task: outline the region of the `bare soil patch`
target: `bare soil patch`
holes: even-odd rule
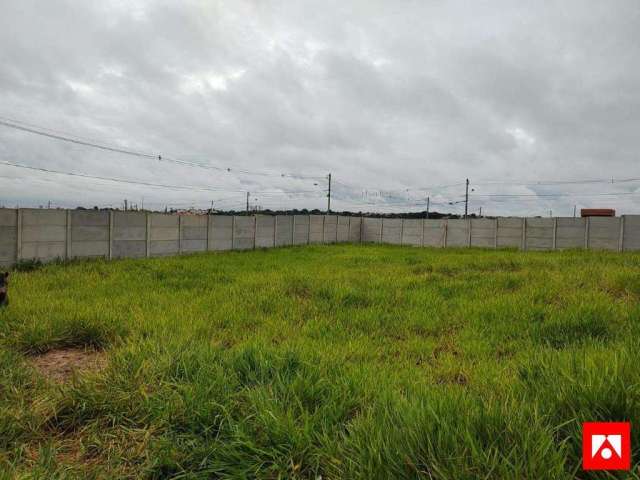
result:
[[[31,358],[31,362],[38,372],[48,379],[60,383],[64,383],[70,380],[76,372],[79,374],[90,371],[94,371],[102,369],[106,364],[106,356],[104,352],[91,349],[71,348],[65,348],[51,350],[41,355],[35,356]]]

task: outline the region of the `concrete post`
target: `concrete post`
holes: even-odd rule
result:
[[[236,218],[234,214],[232,217],[231,242],[231,250],[234,250],[235,236],[235,220]]]
[[[274,222],[274,227],[273,232],[274,230],[273,237],[273,244],[275,248],[277,245],[277,215],[275,215],[273,216]]]
[[[425,224],[425,220],[423,217],[421,227],[421,239],[420,246],[423,247],[424,247],[424,238]]]
[[[468,236],[468,247],[471,247],[472,237],[472,225],[470,217],[468,220],[467,218]]]
[[[295,245],[295,228],[296,224],[295,219],[295,215],[292,215],[292,219],[291,243],[292,246]]]
[[[448,219],[444,219],[444,223],[443,242],[443,248],[445,248],[447,247],[447,243],[448,225]]]
[[[256,246],[257,228],[257,215],[255,215],[253,216],[254,220],[254,227],[253,244],[253,248],[255,251]]]
[[[66,209],[66,223],[65,246],[65,260],[69,260],[71,256],[71,243],[72,239],[71,224],[71,211]]]
[[[307,244],[310,244],[311,224],[311,215],[308,215],[308,231],[307,240]]]
[[[522,250],[525,251],[527,250],[526,241],[526,228],[527,226],[526,217],[523,217],[522,222]]]
[[[585,225],[584,244],[584,248],[587,249],[589,248],[589,244],[590,224],[590,217],[586,217]]]
[[[22,210],[18,208],[16,211],[17,218],[16,225],[16,262],[20,262],[22,259],[22,219],[23,215],[22,214]]]
[[[146,233],[145,238],[146,242],[145,253],[146,258],[150,258],[150,252],[151,230],[151,216],[149,212],[145,212],[146,220]]]
[[[494,249],[497,249],[498,247],[498,218],[494,219]]]
[[[625,215],[622,215],[620,221],[619,242],[618,251],[623,253],[624,249],[624,235],[625,219]]]
[[[211,216],[208,212],[207,214],[206,229],[206,240],[205,251],[209,251],[210,225]],[[255,241],[254,244],[255,246]]]
[[[178,215],[178,255],[182,254],[182,215]]]
[[[553,228],[553,229],[552,250],[556,250],[557,238],[557,217],[554,217]]]
[[[379,235],[379,241],[378,243],[382,244],[383,233],[384,217],[381,217],[380,220],[381,220],[380,224]]]
[[[325,241],[325,231],[326,215],[323,215],[322,232],[322,242],[324,245]]]
[[[362,243],[363,233],[363,229],[364,217],[361,216],[360,218],[359,235],[359,243]]]
[[[401,246],[404,245],[404,218],[401,218],[401,233],[400,244]]]
[[[107,258],[108,260],[112,260],[113,256],[113,236],[114,216],[114,212],[111,210],[109,210],[109,215],[108,219],[109,223],[108,230],[108,247]]]

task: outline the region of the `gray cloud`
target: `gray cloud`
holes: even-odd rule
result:
[[[178,191],[45,174],[0,165],[0,203],[4,204],[119,205],[124,197],[156,207],[167,205],[242,207],[246,189],[262,207],[325,207],[324,180],[278,176],[279,171],[320,177],[333,172],[336,209],[369,210],[418,210],[428,194],[438,210],[461,209],[447,204],[462,199],[463,186],[423,189],[431,186],[459,184],[468,176],[473,183],[472,208],[491,214],[570,214],[574,205],[615,207],[622,213],[640,213],[640,183],[545,186],[517,184],[543,180],[637,177],[640,134],[640,5],[633,0],[610,3],[584,0],[528,3],[497,1],[469,4],[465,2],[307,2],[112,1],[96,2],[3,0],[0,9],[0,115],[86,138],[201,163],[232,168],[231,172],[199,169],[90,149],[0,127],[0,160],[61,170],[151,182],[199,186],[217,191]],[[494,193],[530,194],[573,193],[575,197],[489,197]],[[639,195],[589,197],[576,195],[636,191]],[[243,175],[238,170],[269,172],[275,175]],[[514,184],[487,184],[508,180]]]

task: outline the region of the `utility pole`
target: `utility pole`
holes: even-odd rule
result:
[[[578,206],[574,205],[573,214],[574,219],[576,216],[576,207]]]
[[[248,214],[249,211],[249,202],[250,192],[247,192],[246,201],[246,210]]]
[[[482,205],[479,209],[479,217],[482,217]]]
[[[124,211],[127,211],[127,199],[124,199]]]
[[[468,215],[468,206],[469,186],[469,180],[467,177],[466,182],[465,201],[465,209],[464,218],[466,219]]]
[[[426,217],[428,220],[429,216],[430,199],[430,198],[428,195],[427,200]]]
[[[211,200],[211,204],[210,213],[213,213],[214,206],[214,202],[215,201]]]
[[[330,172],[328,175],[328,192],[327,196],[328,200],[327,207],[327,213],[329,214],[331,211],[331,182],[332,176]]]

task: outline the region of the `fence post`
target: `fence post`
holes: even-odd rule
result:
[[[360,218],[359,235],[359,243],[362,243],[363,239],[363,229],[364,217],[361,216]]]
[[[497,217],[494,221],[494,249],[497,249],[498,247],[498,219]]]
[[[291,226],[292,224],[291,240],[291,244],[294,245],[295,245],[295,225],[296,227],[295,215],[292,215],[292,219]]]
[[[522,219],[522,245],[521,249],[526,252],[527,248],[526,241],[527,243],[526,234],[527,220],[525,216]]]
[[[150,258],[150,253],[151,231],[151,216],[149,212],[145,212],[146,220],[146,234],[145,238],[146,242],[145,253],[146,258]]]
[[[447,246],[448,225],[448,219],[443,219],[444,223],[443,245],[443,248],[446,248]]]
[[[17,207],[16,212],[17,219],[16,220],[16,264],[22,260],[22,210]]]
[[[401,233],[400,244],[401,246],[404,245],[404,218],[401,218]]]
[[[210,213],[207,213],[206,230],[206,242],[205,251],[209,251],[209,247],[210,231],[209,233],[210,227],[210,217],[211,217]]]
[[[625,215],[622,215],[620,220],[619,241],[618,251],[623,253],[624,249],[624,235],[625,219]]]
[[[231,250],[234,250],[235,245],[235,226],[236,216],[234,215],[232,215],[232,220],[231,239]]]
[[[421,235],[421,241],[420,246],[423,247],[424,247],[424,242],[425,224],[425,219],[423,218],[422,217]]]
[[[65,212],[65,220],[66,224],[65,225],[66,230],[65,235],[65,260],[69,260],[71,253],[71,211],[67,209]]]
[[[273,239],[273,246],[276,247],[277,245],[277,223],[278,225],[277,218],[278,218],[277,215],[275,215],[273,216],[274,220]]]
[[[379,242],[377,243],[382,243],[383,233],[384,218],[382,216],[380,219],[379,237]]]
[[[108,229],[108,246],[107,259],[112,261],[113,255],[113,236],[114,218],[114,214],[113,210],[109,210],[109,214],[108,221],[109,222]]]
[[[182,216],[178,214],[178,255],[182,254]]]
[[[584,248],[587,249],[589,248],[589,244],[590,226],[590,217],[586,217],[585,225],[584,244]]]
[[[310,244],[311,224],[311,215],[307,215],[308,217],[308,231],[307,240],[307,244]]]
[[[467,221],[468,233],[468,247],[471,247],[472,237],[472,225],[470,217]]]
[[[557,217],[554,217],[553,228],[553,235],[552,246],[552,250],[556,250],[557,240]]]

